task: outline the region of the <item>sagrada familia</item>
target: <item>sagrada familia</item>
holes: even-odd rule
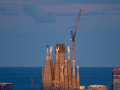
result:
[[[80,88],[79,72],[79,66],[77,66],[77,77],[76,79],[75,70],[75,60],[72,60],[72,77],[71,74],[71,64],[70,55],[70,51],[69,47],[67,47],[68,53],[68,57],[66,61],[65,58],[65,45],[63,44],[56,44],[55,47],[55,61],[53,65],[52,56],[52,46],[50,49],[50,57],[48,52],[48,48],[47,46],[47,51],[45,65],[43,69],[42,67],[42,75],[41,90],[79,90]]]

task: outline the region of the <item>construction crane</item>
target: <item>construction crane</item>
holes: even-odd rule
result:
[[[33,78],[31,77],[32,86],[32,90],[35,90],[35,87],[33,87]]]
[[[75,38],[77,30],[80,17],[82,13],[82,12],[81,8],[78,16],[77,23],[75,28],[75,32],[73,33],[72,29],[71,32],[71,36],[70,41],[72,41],[72,51],[73,49],[72,56],[72,60],[75,60],[75,40],[76,42]]]

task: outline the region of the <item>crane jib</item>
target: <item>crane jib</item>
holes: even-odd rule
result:
[[[82,10],[80,8],[80,10],[77,21],[74,34],[73,33],[72,29],[71,32],[71,36],[70,41],[72,41],[72,59],[75,60],[75,40],[76,42],[75,38],[77,30],[80,17],[81,13],[82,15]]]
[[[73,33],[72,29],[71,31],[71,38],[75,38],[78,26],[80,18],[81,13],[82,15],[82,10],[80,8],[80,11],[78,15],[77,23],[75,28],[75,32]],[[73,41],[73,40],[72,39],[72,41]]]

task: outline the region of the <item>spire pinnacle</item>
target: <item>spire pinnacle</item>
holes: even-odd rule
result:
[[[48,51],[49,45],[45,46],[47,47],[47,54],[48,56]]]
[[[68,45],[67,49],[68,51],[68,56],[70,53],[70,49]]]
[[[50,54],[52,54],[52,45],[50,49]]]
[[[59,47],[57,48],[56,46],[56,51],[58,55]]]

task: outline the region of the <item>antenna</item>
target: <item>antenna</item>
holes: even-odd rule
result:
[[[33,87],[33,78],[31,77],[32,86],[32,90],[35,90],[35,87]]]

